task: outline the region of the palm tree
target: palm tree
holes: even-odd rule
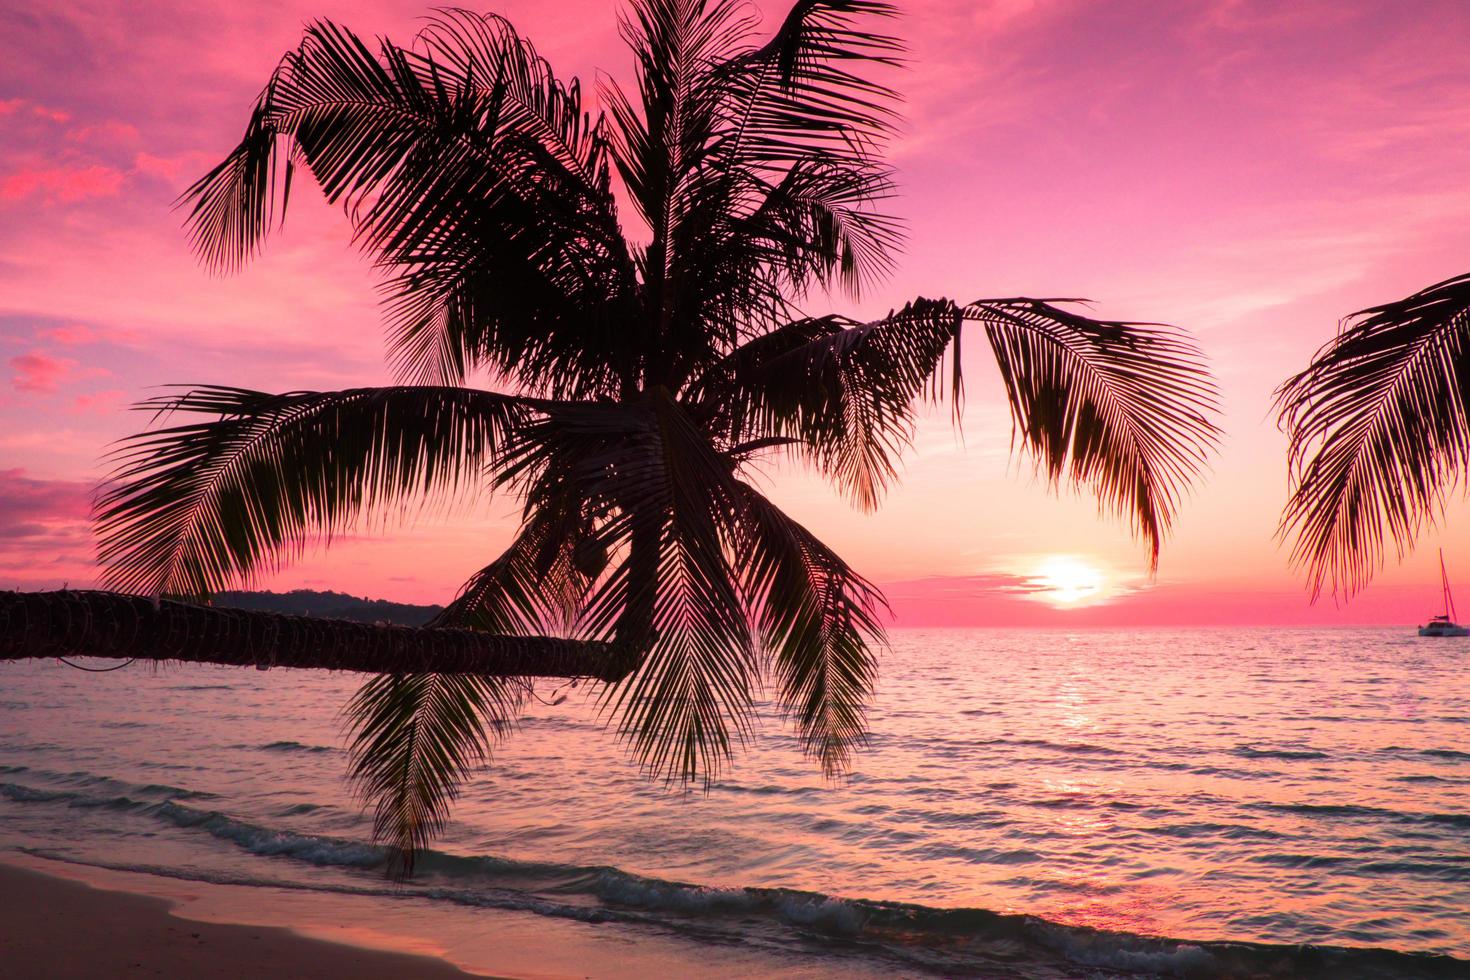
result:
[[[1291,493],[1282,518],[1281,533],[1297,536],[1291,557],[1307,574],[1314,601],[1325,589],[1348,597],[1363,587],[1384,561],[1386,540],[1391,539],[1402,559],[1425,524],[1442,517],[1447,491],[1465,476],[1470,456],[1470,274],[1429,286],[1405,298],[1351,315],[1305,370],[1286,381],[1277,391],[1278,418],[1288,435]]]
[[[253,256],[285,213],[295,172],[302,167],[353,222],[356,241],[382,268],[391,358],[402,384],[384,388],[274,394],[220,387],[186,389],[145,403],[150,411],[196,419],[128,440],[97,515],[109,585],[132,594],[205,597],[385,509],[476,490],[512,492],[523,504],[520,530],[433,624],[508,634],[554,633],[609,644],[631,667],[602,690],[602,705],[648,774],[674,781],[709,780],[750,730],[758,685],[768,679],[810,753],[829,774],[841,772],[860,741],[883,633],[881,592],[749,481],[752,465],[777,454],[816,467],[861,507],[874,508],[891,482],[922,403],[961,396],[960,337],[968,324],[990,343],[1008,398],[1016,439],[1051,484],[1088,485],[1146,541],[1152,564],[1186,488],[1214,443],[1214,387],[1191,340],[1170,326],[1094,320],[1052,299],[915,300],[872,322],[804,312],[803,302],[832,288],[856,294],[889,271],[902,229],[882,208],[895,186],[880,153],[894,123],[894,95],[869,74],[897,61],[900,43],[864,26],[893,12],[879,0],[801,0],[764,42],[747,7],[730,0],[635,0],[621,30],[636,59],[636,87],[605,83],[597,115],[503,19],[446,9],[407,45],[370,44],[334,23],[316,22],[268,80],[238,147],[187,192],[192,242],[208,266],[230,271]],[[377,814],[376,832],[409,857],[441,828],[451,799],[527,693],[514,679],[474,674],[391,673],[371,679],[352,702],[355,777]],[[636,235],[625,234],[619,207],[631,207]]]

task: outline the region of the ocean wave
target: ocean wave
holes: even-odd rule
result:
[[[1343,804],[1283,803],[1263,802],[1246,805],[1258,809],[1304,815],[1338,817],[1365,817],[1394,819],[1409,816],[1398,811],[1359,805]]]
[[[1322,751],[1306,749],[1299,750],[1287,749],[1258,749],[1248,745],[1240,745],[1235,749],[1235,754],[1244,758],[1255,759],[1275,759],[1292,761],[1325,759],[1329,756]]]
[[[51,802],[69,800],[79,794],[62,791],[52,791],[39,789],[20,784],[8,783],[0,783],[0,794],[9,799],[19,802]]]
[[[288,752],[327,753],[337,751],[336,747],[305,744],[290,740],[281,740],[257,746],[262,751]]]
[[[1448,814],[1423,814],[1420,819],[1425,822],[1441,824],[1470,829],[1470,814]]]
[[[1284,835],[1274,831],[1238,824],[1228,824],[1213,822],[1192,822],[1160,825],[1146,828],[1145,833],[1161,836],[1184,839],[1209,838],[1272,840],[1282,839]]]
[[[1069,754],[1106,755],[1122,755],[1119,750],[1104,746],[1083,742],[1056,742],[1044,739],[1027,738],[1019,739],[998,738],[984,741],[978,744],[1004,744],[1041,749]]]
[[[256,855],[290,857],[313,864],[358,868],[378,868],[386,863],[387,851],[380,846],[354,841],[271,829],[235,819],[218,811],[201,811],[169,800],[150,808],[150,813],[180,828],[204,831],[218,839],[232,843]]]
[[[828,956],[878,956],[935,974],[1041,978],[1129,976],[1186,977],[1285,976],[1464,977],[1470,963],[1445,956],[1372,949],[1180,940],[1062,925],[1035,917],[971,908],[942,908],[777,888],[707,886],[641,875],[624,869],[425,851],[417,880],[399,887],[377,882],[389,856],[385,848],[366,842],[272,828],[171,800],[151,804],[120,797],[91,797],[88,803],[120,806],[185,831],[203,833],[253,855],[371,875],[374,882],[218,872],[123,865],[98,865],[192,880],[379,896],[386,899],[417,897],[476,907],[510,909],[589,922],[609,922],[696,934],[705,940],[785,945],[793,951]],[[2,783],[0,793],[17,802],[76,804],[83,794]],[[30,850],[39,857],[58,857],[41,850]]]
[[[333,809],[329,805],[312,803],[309,802],[296,804],[286,807],[277,812],[279,816],[299,816],[327,809]]]
[[[1391,781],[1398,782],[1421,783],[1455,783],[1460,781],[1459,779],[1427,774],[1412,774],[1409,775],[1390,777]]]
[[[15,792],[53,793],[59,798],[85,798],[75,790],[84,790],[108,795],[93,798],[103,801],[112,798],[138,797],[203,801],[218,798],[216,794],[163,783],[133,783],[81,770],[62,773],[43,769],[33,769],[23,766],[0,767],[0,774],[7,775],[27,774],[28,778],[38,780],[47,785],[37,787],[32,784],[9,784]]]
[[[728,782],[716,782],[711,785],[711,791],[750,794],[764,796],[772,795],[779,796],[804,796],[821,791],[819,787],[805,786],[783,786],[770,784],[750,785]]]
[[[1246,805],[1250,808],[1310,816],[1356,819],[1371,819],[1400,824],[1433,825],[1461,828],[1470,828],[1470,813],[1422,813],[1367,806],[1346,804],[1279,803],[1260,802]]]

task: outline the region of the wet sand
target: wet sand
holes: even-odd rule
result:
[[[118,977],[216,978],[265,977],[294,978],[333,978],[349,976],[357,980],[400,980],[407,977],[442,980],[472,976],[442,960],[412,954],[374,950],[300,936],[286,929],[191,920],[171,913],[172,903],[162,898],[108,890],[0,862],[0,970],[10,980]]]
[[[353,980],[444,980],[491,976],[508,980],[622,980],[709,975],[766,980],[823,980],[832,974],[830,962],[678,937],[663,930],[636,929],[543,916],[529,911],[457,907],[407,896],[398,899],[196,879],[84,865],[6,850],[0,853],[0,978],[7,980],[155,977],[286,980],[349,977]],[[856,980],[892,976],[887,966],[846,970]]]

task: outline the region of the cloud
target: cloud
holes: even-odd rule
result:
[[[115,327],[104,327],[83,323],[68,323],[44,328],[37,331],[38,337],[66,347],[83,346],[98,343],[130,343],[136,341],[138,335],[133,331]]]
[[[217,162],[212,154],[196,150],[189,150],[171,155],[156,155],[142,150],[135,154],[133,160],[133,169],[136,174],[173,183],[184,177],[190,180],[202,173],[206,172]]]
[[[68,379],[78,362],[68,358],[56,358],[36,349],[28,353],[11,357],[8,363],[13,371],[12,386],[19,391],[40,394],[48,394],[56,391],[59,384]]]
[[[92,485],[86,481],[29,477],[23,468],[0,469],[0,575],[5,576],[7,588],[16,579],[25,587],[51,587],[68,581],[77,584],[95,575],[94,544],[89,522]]]
[[[136,145],[140,139],[140,133],[137,127],[131,124],[114,120],[105,120],[100,122],[76,127],[66,132],[66,139],[71,142],[110,147]]]
[[[90,343],[95,339],[95,334],[92,328],[84,324],[68,324],[59,326],[44,328],[38,331],[38,336],[65,346],[73,346]]]
[[[16,537],[15,528],[24,525],[49,527],[87,521],[90,511],[91,484],[87,481],[46,479],[29,477],[23,468],[0,469],[0,528],[8,529],[11,537]]]
[[[83,166],[22,169],[0,177],[0,202],[15,202],[37,197],[48,203],[74,203],[93,198],[118,196],[126,176],[121,170],[101,164]]]
[[[899,583],[888,588],[890,598],[896,600],[921,597],[933,601],[970,601],[983,596],[1027,596],[1047,591],[1046,587],[1038,583],[1033,576],[1017,574],[992,573],[988,574],[961,576],[939,576]]]
[[[0,99],[0,117],[28,114],[33,117],[57,123],[64,123],[70,120],[71,116],[68,112],[31,102],[23,98],[13,98],[9,99]]]
[[[73,410],[79,413],[95,414],[110,417],[116,414],[121,406],[128,401],[129,393],[121,389],[107,389],[77,396],[72,403]]]

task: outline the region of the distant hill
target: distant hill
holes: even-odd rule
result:
[[[357,597],[338,592],[301,589],[283,593],[268,592],[226,591],[215,595],[214,604],[219,607],[272,612],[371,623],[382,621],[411,626],[422,625],[443,609],[437,605],[416,605]]]

